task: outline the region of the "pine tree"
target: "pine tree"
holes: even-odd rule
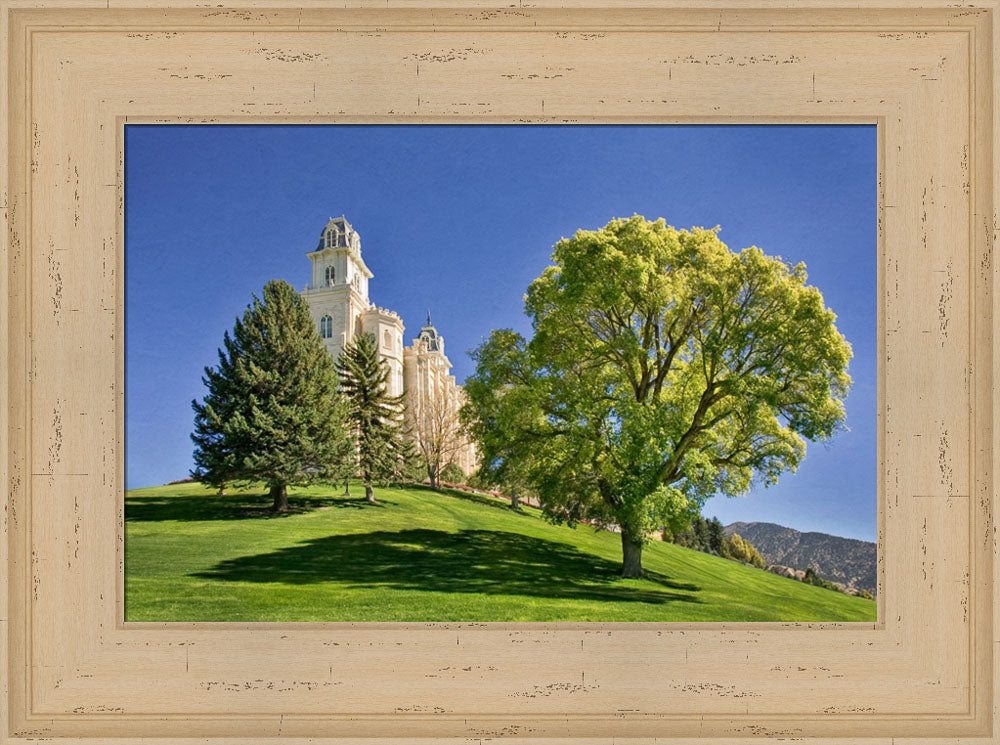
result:
[[[366,500],[375,504],[373,480],[394,480],[407,470],[406,461],[414,456],[412,444],[405,437],[402,423],[404,396],[389,396],[387,384],[390,373],[388,365],[380,358],[376,338],[370,334],[360,334],[342,350],[336,364],[343,392],[348,401],[349,415],[357,442],[357,462],[365,488]]]
[[[304,301],[288,283],[274,279],[264,286],[261,299],[255,295],[241,318],[236,319],[232,334],[225,333],[217,367],[206,367],[203,381],[207,389],[203,402],[192,401],[196,422],[191,436],[195,446],[193,475],[216,488],[238,483],[264,482],[268,486],[275,511],[288,511],[287,486],[340,479],[351,466],[352,442],[347,425],[347,405],[340,392],[333,361],[325,350]]]
[[[703,552],[708,552],[710,549],[710,537],[708,524],[703,517],[699,515],[695,519],[692,526],[694,531],[696,544],[697,549]]]
[[[708,550],[720,556],[726,557],[728,554],[728,548],[724,529],[717,517],[712,517],[707,523],[708,536],[709,540]]]

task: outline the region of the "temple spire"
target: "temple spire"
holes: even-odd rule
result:
[[[431,315],[429,309],[427,311],[427,321],[426,325],[429,326],[427,327],[432,326]]]

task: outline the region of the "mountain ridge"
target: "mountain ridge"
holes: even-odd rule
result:
[[[862,589],[875,595],[877,582],[876,557],[876,543],[858,539],[842,537],[816,531],[801,531],[774,523],[766,522],[746,522],[738,521],[725,526],[724,530],[727,536],[737,533],[754,545],[768,564],[784,565],[801,570],[811,568],[822,578],[841,583],[849,588]]]

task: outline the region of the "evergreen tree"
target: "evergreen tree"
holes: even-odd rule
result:
[[[717,517],[713,517],[707,522],[708,536],[708,550],[720,556],[728,556],[726,537],[723,526]]]
[[[286,282],[273,279],[264,286],[261,299],[255,295],[241,318],[236,319],[232,334],[225,333],[217,367],[206,367],[203,379],[207,392],[202,402],[192,401],[196,419],[191,437],[195,445],[193,476],[220,489],[230,484],[263,482],[268,486],[275,511],[288,511],[287,486],[340,479],[349,467],[353,445],[347,429],[347,406],[340,394],[334,365],[322,344],[303,298]]]
[[[693,528],[695,535],[695,539],[698,550],[707,553],[710,549],[710,537],[708,525],[704,518],[699,515],[695,519],[693,523]]]
[[[360,334],[342,350],[336,366],[349,407],[349,416],[357,441],[357,462],[365,488],[366,501],[375,503],[372,481],[377,480],[394,480],[409,469],[407,462],[414,454],[412,443],[408,442],[402,424],[403,396],[389,396],[387,384],[390,373],[389,367],[381,359],[375,337],[370,334]]]

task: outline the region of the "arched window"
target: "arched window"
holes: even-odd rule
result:
[[[336,246],[338,232],[336,227],[331,227],[328,231],[326,237],[326,247],[328,248]]]
[[[386,348],[391,349],[392,347],[392,342],[390,332],[386,329],[383,336],[383,343]]]
[[[332,337],[332,317],[328,315],[324,315],[321,319],[320,324],[320,330],[321,338],[327,339]]]
[[[331,286],[335,284],[335,279],[336,275],[334,266],[327,266],[325,270],[325,280],[327,286]]]

